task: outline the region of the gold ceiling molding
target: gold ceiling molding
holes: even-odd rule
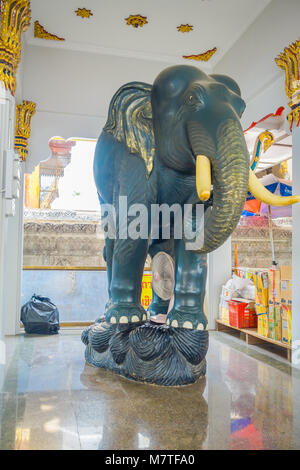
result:
[[[203,53],[197,54],[198,55],[193,54],[191,55],[183,56],[184,59],[187,59],[201,61],[208,61],[216,51],[217,49],[215,46],[214,48]]]
[[[16,114],[15,137],[14,146],[20,157],[25,162],[28,154],[28,140],[30,136],[31,132],[31,117],[35,114],[36,106],[35,102],[23,100],[22,104],[16,105]]]
[[[278,55],[275,59],[276,64],[285,71],[285,89],[287,97],[290,99],[289,105],[292,111],[288,114],[288,119],[290,126],[291,131],[294,121],[298,127],[300,123],[300,51],[300,39],[286,47],[283,52]]]
[[[127,23],[127,25],[130,25],[134,27],[135,28],[142,27],[146,24],[148,23],[147,19],[148,18],[143,16],[138,14],[139,15],[129,15],[129,17],[124,19]]]
[[[94,15],[93,14],[91,10],[90,9],[82,8],[78,8],[75,12],[77,16],[79,16],[83,18],[91,18],[89,17]]]
[[[13,96],[16,88],[16,76],[17,68],[21,59],[21,36],[23,32],[27,30],[30,24],[30,0],[0,0],[0,79],[7,90],[8,88]]]
[[[177,26],[177,30],[180,32],[184,33],[189,32],[193,30],[193,26],[188,24],[182,24],[179,26]]]
[[[40,24],[38,20],[37,19],[34,23],[34,37],[49,40],[63,41],[66,39],[62,38],[61,38],[54,34],[52,34],[46,31],[46,29]]]

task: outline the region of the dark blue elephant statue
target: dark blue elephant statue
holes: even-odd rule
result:
[[[115,208],[115,217],[107,223],[107,231],[114,235],[106,238],[105,255],[109,285],[109,299],[104,316],[84,332],[82,338],[86,346],[87,363],[112,370],[131,379],[163,385],[181,385],[193,382],[205,374],[205,357],[208,345],[207,320],[203,311],[208,253],[222,245],[237,225],[247,195],[249,175],[249,157],[240,121],[245,105],[236,82],[225,75],[207,75],[196,67],[180,65],[167,68],[160,73],[152,85],[135,81],[122,86],[111,100],[107,122],[99,138],[95,152],[94,175],[100,202],[105,211],[109,203]],[[167,315],[167,325],[159,326],[151,323],[151,315],[167,314],[169,303],[154,293],[148,314],[141,305],[141,282],[147,253],[152,257],[162,250],[173,257],[175,265],[174,303]],[[141,237],[120,236],[134,220],[134,214],[127,212],[124,220],[125,200],[128,208],[134,206],[146,208],[147,215],[140,227]],[[192,208],[185,219],[196,239],[203,242],[188,249],[188,242],[184,229],[181,237],[174,237],[174,218],[184,226],[184,207]],[[163,204],[171,210],[174,205],[183,211],[172,215],[167,223],[160,217],[154,227],[152,217],[152,206]],[[197,207],[204,208],[200,222],[197,218]],[[166,225],[171,236],[164,236]],[[153,237],[154,228],[159,236]]]

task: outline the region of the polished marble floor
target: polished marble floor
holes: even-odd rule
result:
[[[6,344],[6,366],[2,373],[2,385],[0,395],[0,449],[177,449],[300,449],[300,371],[290,366],[284,359],[242,342],[223,333],[211,332],[207,377],[196,384],[180,388],[163,388],[134,383],[108,372],[86,366],[84,362],[84,346],[80,343],[80,331],[68,331],[55,336],[33,337],[20,336],[8,338]]]

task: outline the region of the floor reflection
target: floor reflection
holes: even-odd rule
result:
[[[54,337],[25,337],[9,338],[7,342],[7,362],[5,367],[3,385],[0,395],[0,449],[7,449],[222,449],[286,449],[299,448],[300,438],[300,372],[290,367],[283,359],[276,359],[266,352],[262,353],[255,347],[249,347],[240,342],[221,333],[211,333],[207,377],[191,387],[167,388],[134,383],[111,373],[84,365],[84,349],[78,333],[68,334],[63,333]]]

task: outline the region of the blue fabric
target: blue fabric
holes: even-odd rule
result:
[[[256,215],[255,213],[245,210],[244,210],[241,215],[242,216],[252,216]]]
[[[274,194],[277,188],[279,183],[278,182],[274,182],[276,183],[273,183],[269,185],[265,186],[267,190],[268,190],[272,193]],[[252,200],[256,198],[249,192],[248,192],[246,200]]]

